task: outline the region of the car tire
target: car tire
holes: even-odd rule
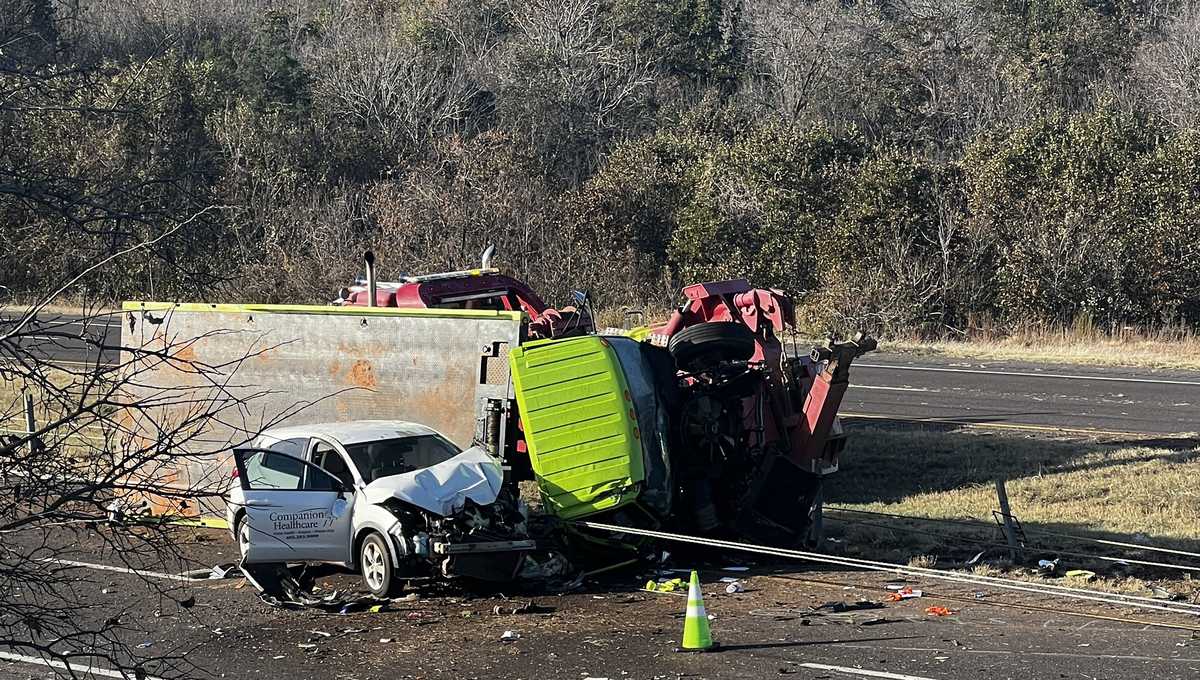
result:
[[[697,372],[713,366],[722,361],[746,361],[754,355],[756,342],[754,334],[748,327],[736,322],[708,322],[689,327],[671,337],[667,348],[681,370]]]
[[[389,597],[394,585],[393,567],[391,563],[390,554],[385,539],[380,534],[372,532],[364,538],[360,545],[357,562],[364,584],[372,595],[381,598]]]
[[[246,549],[250,539],[249,532],[249,525],[244,514],[235,519],[234,534],[236,538],[240,558],[244,560]]]

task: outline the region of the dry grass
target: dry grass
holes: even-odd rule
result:
[[[991,515],[998,508],[994,480],[1005,478],[1013,512],[1028,530],[1027,561],[1053,557],[1064,551],[1200,566],[1200,559],[1098,545],[1086,538],[1150,544],[1200,553],[1200,441],[1189,439],[1130,441],[1090,441],[1035,438],[965,431],[923,431],[867,428],[853,430],[839,477],[828,486],[828,504],[833,507],[942,519],[981,520],[979,525],[941,524],[829,511],[829,535],[840,537],[849,552],[902,562],[937,559],[942,567],[960,563],[984,549],[988,558],[1007,557],[1003,535]],[[1184,572],[1137,567],[1115,567],[1113,562],[1062,555],[1060,571],[1087,567],[1101,576],[1099,586],[1125,589],[1141,583],[1122,583],[1130,577],[1180,577]],[[1038,535],[1038,529],[1080,536],[1077,540]]]
[[[1051,339],[1041,342],[1017,338],[994,340],[977,340],[921,343],[914,341],[885,341],[880,350],[979,360],[1059,363],[1104,366],[1122,366],[1143,368],[1200,370],[1200,338],[1176,343],[1147,340],[1137,341],[1108,339],[1084,343],[1066,340],[1058,341]]]
[[[987,360],[1013,360],[1153,368],[1200,369],[1200,333],[1191,328],[1171,327],[1154,330],[1131,327],[1120,327],[1105,331],[1098,328],[1087,318],[1081,318],[1071,325],[1024,324],[1014,328],[1001,328],[985,324],[976,324],[964,338],[955,340],[890,339],[883,344],[883,350],[936,354],[945,356]]]

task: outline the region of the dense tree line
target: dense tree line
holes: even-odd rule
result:
[[[0,283],[16,295],[43,289],[97,258],[152,240],[133,262],[87,283],[98,296],[320,302],[356,275],[364,248],[379,252],[386,276],[469,265],[486,243],[497,243],[503,265],[560,302],[571,288],[590,288],[602,306],[670,303],[681,282],[740,276],[796,294],[810,327],[855,323],[884,331],[961,329],[981,319],[1160,324],[1200,322],[1200,7],[1189,0],[291,0],[0,0]]]

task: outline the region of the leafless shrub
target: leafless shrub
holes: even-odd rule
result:
[[[1200,4],[1189,2],[1178,16],[1163,31],[1160,38],[1140,46],[1135,57],[1134,70],[1142,86],[1147,106],[1169,124],[1178,128],[1195,128],[1200,122]]]
[[[0,308],[0,428],[0,452],[0,648],[60,662],[94,665],[98,659],[129,676],[194,677],[196,671],[186,659],[188,648],[140,649],[132,642],[151,634],[148,623],[131,613],[136,597],[101,603],[87,599],[87,585],[100,589],[95,576],[72,565],[73,550],[86,541],[132,568],[145,560],[182,565],[176,531],[164,524],[123,525],[117,516],[148,501],[170,512],[181,512],[220,498],[227,480],[210,476],[181,483],[176,474],[184,463],[201,462],[241,440],[215,441],[212,422],[238,418],[248,398],[234,395],[227,387],[243,358],[212,366],[191,359],[193,345],[206,338],[177,339],[165,334],[142,346],[118,347],[107,342],[105,325],[124,320],[85,305],[82,319],[59,319],[45,312],[45,305],[67,295],[87,276],[99,275],[152,244],[146,241],[90,266],[64,284],[48,291],[29,309]],[[176,581],[141,578],[153,598],[186,616],[190,604]],[[188,380],[176,387],[155,387],[145,376],[163,367],[188,375]],[[52,352],[67,346],[91,358],[83,364],[57,365]],[[36,407],[32,429],[26,421],[26,395]],[[187,226],[181,222],[163,238]]]
[[[448,50],[433,50],[406,38],[400,27],[386,19],[379,24],[370,23],[363,17],[348,12],[339,18],[329,21],[320,46],[310,61],[315,73],[314,94],[326,109],[325,114],[333,125],[350,125],[377,137],[386,155],[406,157],[424,150],[433,139],[457,129],[467,121],[472,101],[480,92],[480,86],[471,76],[473,62],[489,49],[488,45],[464,44]]]
[[[509,120],[558,166],[558,171],[569,184],[576,185],[594,170],[597,156],[616,135],[631,129],[631,115],[640,108],[654,77],[650,58],[620,48],[614,26],[604,17],[600,0],[534,0],[514,7],[511,19],[517,32],[497,57],[502,107],[508,114]]]

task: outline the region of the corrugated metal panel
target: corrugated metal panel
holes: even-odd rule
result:
[[[636,417],[616,354],[604,339],[593,336],[526,345],[510,352],[516,396],[533,469],[537,473],[544,500],[559,517],[569,519],[611,509],[635,500],[644,476]]]
[[[366,419],[409,420],[434,427],[465,449],[478,434],[481,405],[488,399],[508,399],[510,385],[487,382],[480,359],[498,347],[517,345],[521,340],[522,314],[476,310],[416,310],[391,308],[127,303],[121,343],[140,352],[126,352],[121,363],[131,380],[126,389],[137,408],[126,409],[122,417],[130,434],[143,443],[156,442],[179,453],[175,467],[158,471],[171,482],[193,489],[220,492],[229,484],[228,449],[271,426]],[[203,503],[202,512],[221,512],[222,502]]]

